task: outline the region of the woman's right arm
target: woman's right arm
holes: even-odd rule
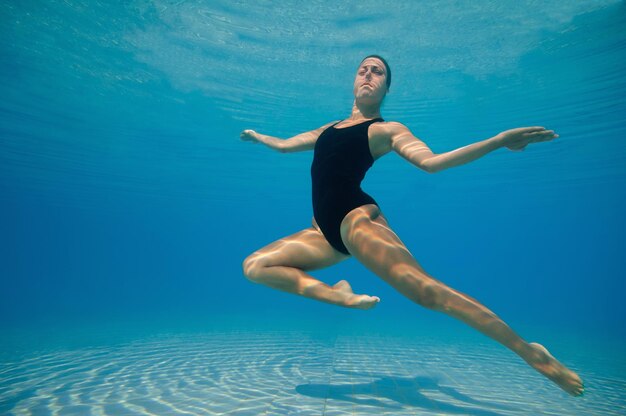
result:
[[[299,134],[288,139],[282,139],[258,133],[253,130],[244,130],[240,135],[241,140],[246,141],[250,141],[254,143],[262,143],[273,149],[283,153],[303,151],[314,149],[316,141],[324,130],[336,122],[331,122],[315,130]]]

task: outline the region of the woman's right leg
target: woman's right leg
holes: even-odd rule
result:
[[[304,272],[324,268],[338,263],[350,257],[336,250],[330,245],[314,222],[313,226],[274,242],[256,251],[246,258],[243,263],[244,275],[251,281],[264,284],[273,288],[321,301],[341,306],[365,309],[369,309],[377,304],[380,299],[371,296],[354,294],[347,281],[342,280],[333,286],[327,285]]]

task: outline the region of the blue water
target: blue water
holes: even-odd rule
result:
[[[328,2],[133,1],[115,4],[80,1],[0,1],[0,414],[336,414],[617,415],[626,412],[625,220],[626,194],[626,6],[623,1],[605,0],[545,4],[527,1],[475,2],[466,1],[400,2]],[[353,259],[311,274],[330,284],[346,278],[357,292],[379,296],[382,301],[373,311],[346,310],[250,283],[242,274],[242,260],[256,249],[311,226],[310,177],[311,152],[283,154],[238,140],[243,128],[283,138],[350,116],[354,72],[362,56],[379,53],[390,63],[394,79],[381,113],[386,120],[400,121],[437,153],[450,151],[515,127],[539,125],[555,130],[561,137],[514,153],[501,148],[472,163],[429,175],[392,153],[375,162],[362,187],[377,200],[392,227],[425,270],[447,284],[480,300],[528,340],[541,342],[585,380],[586,396],[573,399],[529,368],[517,356],[455,320],[414,305]]]

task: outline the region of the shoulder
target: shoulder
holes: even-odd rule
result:
[[[342,120],[334,120],[336,121],[332,121],[318,128],[318,130],[324,130],[340,122]]]
[[[315,129],[310,131],[309,133],[313,134],[313,135],[316,139],[327,129],[333,125],[339,122],[339,120],[335,121],[333,121],[323,125]]]
[[[371,127],[372,133],[378,136],[383,136],[392,139],[393,137],[406,132],[409,131],[407,127],[401,123],[393,121],[386,121],[380,122],[373,123]]]
[[[326,124],[314,130],[309,131],[308,134],[312,136],[315,140],[327,129],[333,125],[339,122],[339,120],[335,121],[333,121]]]

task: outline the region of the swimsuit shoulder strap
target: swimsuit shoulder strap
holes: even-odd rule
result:
[[[349,127],[351,127],[361,124],[378,122],[379,121],[383,121],[384,123],[384,119],[382,118],[376,118],[360,123],[359,123]],[[335,126],[345,120],[341,120],[331,125],[331,127],[335,127]]]

